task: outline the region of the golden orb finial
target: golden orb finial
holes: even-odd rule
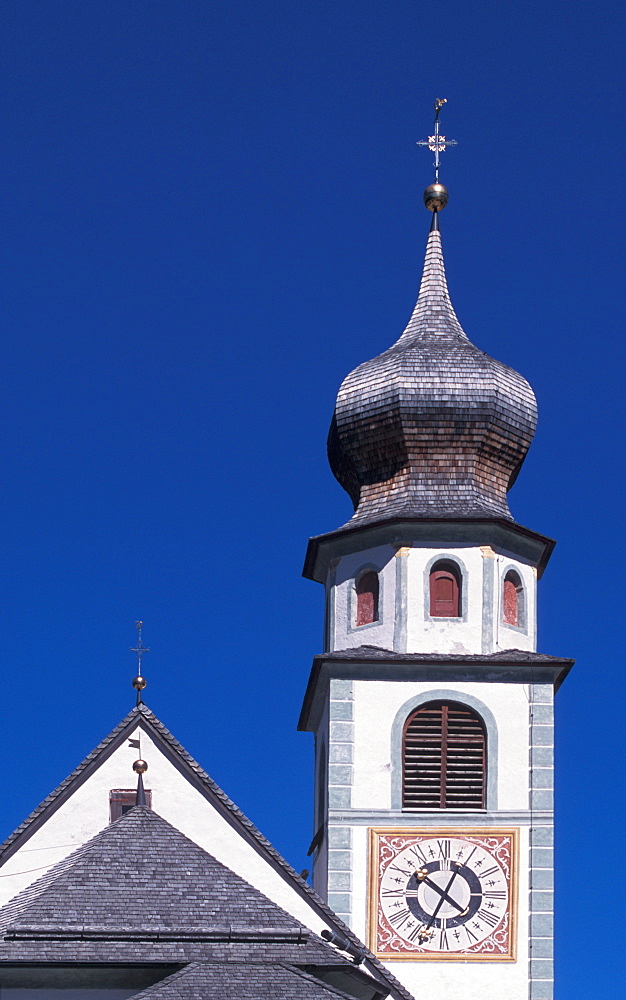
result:
[[[132,680],[132,685],[135,690],[140,691],[144,690],[147,685],[147,681],[143,676],[138,675]]]
[[[430,185],[425,189],[423,197],[426,208],[433,212],[439,212],[447,205],[449,196],[447,188],[442,184],[437,182]]]
[[[133,763],[133,769],[136,774],[143,775],[148,769],[148,765],[146,761],[140,758]]]

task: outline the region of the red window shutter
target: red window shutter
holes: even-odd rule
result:
[[[504,579],[503,606],[503,619],[505,623],[516,626],[519,624],[518,601],[518,589],[512,577]]]
[[[459,584],[456,576],[451,570],[440,568],[434,568],[430,575],[430,617],[459,617],[459,588]]]
[[[356,587],[357,600],[356,615],[356,626],[366,625],[378,621],[379,617],[379,580],[377,572],[371,571],[364,574],[358,581]]]

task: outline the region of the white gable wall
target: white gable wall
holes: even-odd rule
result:
[[[287,880],[266,856],[249,843],[189,780],[185,773],[169,760],[143,727],[138,727],[128,738],[141,738],[141,754],[150,766],[144,779],[145,787],[152,790],[152,804],[155,812],[227,867],[234,871],[316,934],[330,925],[315,912],[312,906]],[[125,740],[46,820],[5,863],[0,872],[0,906],[4,904],[109,824],[109,792],[116,788],[132,788],[137,784],[132,765],[138,754]]]

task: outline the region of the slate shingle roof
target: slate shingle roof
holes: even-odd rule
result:
[[[131,1000],[222,1000],[226,997],[232,997],[238,1000],[261,1000],[266,997],[275,1000],[354,1000],[354,997],[321,982],[315,977],[293,966],[281,963],[269,963],[263,966],[235,963],[193,964],[134,996]]]
[[[482,654],[416,653],[402,653],[371,645],[364,645],[357,647],[333,651],[316,655],[315,660],[359,660],[376,660],[380,661],[436,663],[479,664],[494,665],[502,663],[509,664],[539,664],[551,663],[555,665],[571,665],[575,662],[568,658],[558,657],[526,650],[511,649]]]
[[[304,976],[286,965],[299,965],[325,974],[332,969],[347,982],[355,976],[365,978],[351,963],[271,900],[146,807],[138,806],[86,843],[0,909],[0,963],[95,963],[203,963],[189,968],[189,976],[172,976],[160,994],[161,985],[145,992],[165,997],[294,997],[329,998],[337,993],[318,982],[315,974]],[[372,992],[385,996],[390,988],[368,978]]]
[[[536,402],[531,387],[521,375],[481,351],[470,342],[457,319],[448,294],[439,230],[429,234],[418,301],[404,333],[392,347],[349,373],[340,387],[328,441],[329,462],[337,479],[350,495],[356,508],[349,526],[390,518],[422,516],[511,518],[505,494],[515,479],[534,435],[537,417]]]
[[[147,807],[137,806],[53,868],[0,910],[0,929],[9,940],[16,936],[45,938],[122,936],[125,940],[180,939],[188,936],[223,932],[227,935],[234,928],[255,932],[270,928],[273,934],[301,937],[306,932],[295,919]]]

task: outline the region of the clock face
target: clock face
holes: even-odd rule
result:
[[[431,830],[372,830],[371,885],[372,912],[370,922],[371,947],[379,957],[407,959],[514,959],[514,905],[517,847],[517,830]]]

